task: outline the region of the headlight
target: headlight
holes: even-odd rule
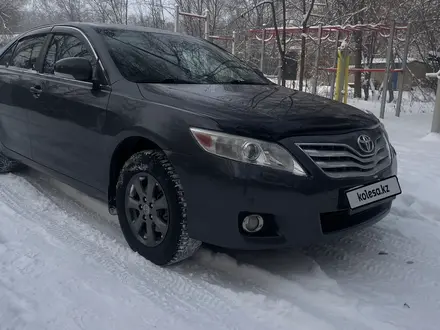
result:
[[[277,144],[266,142],[244,137],[218,132],[195,128],[189,128],[198,143],[204,150],[215,155],[238,161],[287,171],[300,176],[306,176],[306,172],[286,149]]]

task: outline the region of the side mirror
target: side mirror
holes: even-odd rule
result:
[[[60,60],[55,63],[54,68],[54,72],[60,74],[72,76],[75,79],[81,81],[92,81],[93,69],[90,61],[85,58],[77,57],[71,57],[65,58]]]

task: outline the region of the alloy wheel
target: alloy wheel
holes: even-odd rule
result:
[[[166,196],[162,187],[156,179],[150,174],[141,172],[132,177],[127,186],[125,202],[125,207],[126,215],[132,231],[136,238],[145,245],[151,247],[159,245],[165,237],[169,226],[169,210],[168,203]]]

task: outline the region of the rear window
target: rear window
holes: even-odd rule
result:
[[[151,32],[111,29],[96,29],[103,38],[108,47],[111,56],[122,75],[127,79],[134,82],[156,83],[165,82],[208,84],[218,84],[234,82],[247,82],[257,84],[265,84],[269,82],[259,75],[251,68],[230,54],[204,40],[176,35]]]
[[[27,69],[36,70],[36,63],[43,45],[46,35],[37,35],[24,38],[25,39],[20,40],[15,48],[13,55],[10,59],[9,66],[11,66],[23,69]]]

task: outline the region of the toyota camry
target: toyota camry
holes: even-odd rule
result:
[[[17,171],[24,165],[30,166],[107,203],[109,212],[118,216],[122,232],[129,246],[145,258],[159,265],[172,264],[191,256],[203,242],[226,248],[254,250],[302,246],[373,224],[386,216],[395,198],[401,192],[397,176],[396,153],[381,122],[372,114],[329,99],[279,86],[271,82],[259,71],[208,41],[165,31],[136,27],[82,23],[68,23],[39,27],[24,33],[5,47],[0,54],[0,173]]]

